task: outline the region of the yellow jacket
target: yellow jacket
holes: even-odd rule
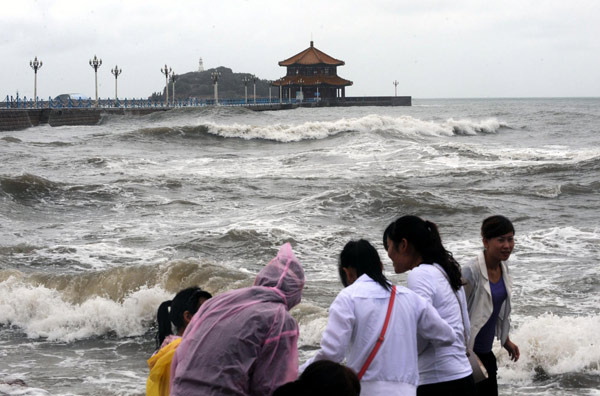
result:
[[[148,365],[150,369],[150,373],[147,381],[146,390],[146,396],[169,396],[169,389],[171,365],[172,358],[177,348],[181,342],[181,338],[178,338],[162,348],[148,360]]]

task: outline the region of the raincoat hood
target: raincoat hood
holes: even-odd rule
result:
[[[254,286],[261,286],[273,289],[284,298],[288,310],[300,303],[305,282],[305,278],[303,268],[293,252],[290,243],[285,243],[280,249],[276,257],[271,260],[258,274],[254,282]]]

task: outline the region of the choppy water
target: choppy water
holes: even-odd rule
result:
[[[472,257],[480,247],[478,231],[482,218],[500,212],[515,221],[517,245],[511,265],[515,283],[512,339],[521,347],[521,360],[515,365],[500,351],[500,394],[575,395],[600,394],[600,231],[598,211],[600,204],[600,99],[510,99],[501,100],[416,100],[411,108],[325,108],[256,113],[232,108],[184,109],[142,117],[106,117],[99,126],[43,127],[0,133],[0,382],[18,378],[28,383],[26,388],[0,384],[0,394],[105,395],[144,395],[147,372],[146,360],[154,348],[152,322],[158,304],[186,285],[197,284],[215,294],[252,283],[254,274],[273,256],[281,243],[291,241],[306,270],[307,283],[302,304],[293,311],[301,327],[301,359],[312,354],[326,323],[327,308],[341,287],[336,276],[337,253],[348,240],[365,236],[379,248],[389,277],[402,284],[406,277],[395,275],[380,242],[382,231],[398,214],[417,214],[438,223],[446,245],[461,262]]]

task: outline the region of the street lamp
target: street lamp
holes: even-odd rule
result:
[[[243,103],[247,104],[247,99],[248,95],[247,90],[247,85],[250,80],[250,78],[246,76],[241,80],[244,82],[245,88],[245,102]]]
[[[166,63],[164,68],[165,69],[161,68],[161,73],[164,74],[165,74],[165,79],[166,83],[165,84],[166,100],[165,102],[167,107],[169,104],[169,99],[168,90],[169,92],[168,85],[168,78],[172,71],[172,69],[168,68],[167,64]]]
[[[254,104],[256,104],[256,81],[259,79],[254,75],[252,75],[253,82],[254,86]]]
[[[271,90],[273,81],[271,80],[266,80],[266,82],[269,86],[269,105],[271,102]]]
[[[397,96],[397,87],[399,83],[396,79],[393,83],[395,87],[395,96]]]
[[[211,73],[211,77],[213,81],[214,85],[214,91],[215,105],[218,105],[218,81],[221,74],[220,72],[215,70]]]
[[[114,69],[111,69],[111,73],[115,76],[115,106],[118,99],[117,82],[118,77],[122,72],[122,70],[118,68],[118,64],[117,66],[116,64]]]
[[[37,56],[36,56],[34,60],[35,61],[30,61],[30,66],[34,71],[34,95],[36,107],[37,107],[37,72],[42,66],[42,61],[38,61]]]
[[[98,107],[98,89],[97,76],[97,72],[98,68],[102,65],[102,60],[98,59],[96,55],[94,55],[94,58],[90,60],[89,61],[90,66],[94,69],[95,73],[95,107]]]
[[[301,78],[299,79],[297,80],[299,81],[297,81],[300,86],[300,100],[302,103],[303,99],[303,96],[302,85],[304,82],[305,81]]]
[[[172,84],[172,94],[173,98],[172,99],[173,105],[174,107],[176,102],[175,89],[175,83],[178,78],[178,74],[177,76],[173,71],[170,77]]]

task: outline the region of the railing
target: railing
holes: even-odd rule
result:
[[[99,99],[97,107],[94,99],[53,99],[50,97],[46,100],[37,100],[17,97],[7,96],[5,101],[0,103],[0,109],[20,109],[75,108],[121,108],[125,109],[130,108],[175,108],[192,107],[215,106],[215,99],[199,99],[195,98],[183,99],[178,99],[167,105],[163,100],[141,99]],[[313,98],[301,100],[283,98],[280,102],[279,98],[272,98],[263,98],[251,99],[247,101],[243,99],[219,99],[217,105],[222,106],[237,106],[241,107],[256,106],[266,106],[282,104],[316,103],[317,99]]]

